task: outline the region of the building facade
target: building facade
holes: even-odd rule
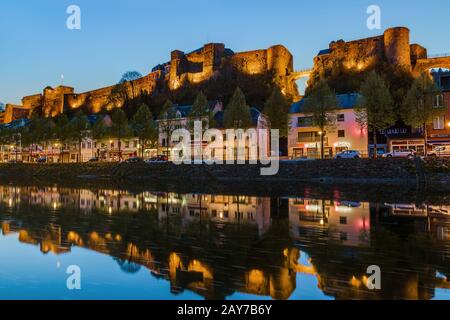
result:
[[[336,112],[336,120],[335,124],[326,129],[326,132],[321,132],[320,129],[314,126],[312,121],[312,117],[303,111],[305,99],[293,104],[290,110],[290,125],[288,142],[289,158],[320,158],[321,142],[321,135],[324,135],[324,158],[330,158],[337,154],[346,150],[355,150],[360,152],[363,157],[368,156],[368,137],[367,130],[359,125],[356,120],[356,114],[355,109],[357,102],[358,94],[337,95],[338,104]]]

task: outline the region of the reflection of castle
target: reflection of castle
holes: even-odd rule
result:
[[[19,242],[38,245],[43,253],[51,252],[57,254],[70,252],[72,246],[85,247],[114,257],[125,272],[133,272],[143,266],[149,269],[153,275],[170,281],[173,294],[188,289],[208,298],[223,298],[236,291],[259,295],[269,295],[274,298],[287,299],[295,288],[296,282],[295,268],[299,253],[297,249],[288,247],[289,243],[271,244],[266,248],[260,236],[262,231],[270,232],[270,199],[241,196],[179,195],[171,193],[143,193],[135,196],[119,191],[95,191],[52,188],[45,189],[1,187],[0,192],[1,204],[9,208],[0,218],[3,234],[18,233]],[[252,247],[256,242],[265,255],[254,256]],[[210,228],[210,224],[198,225],[200,218],[216,224],[218,228]],[[130,213],[135,212],[132,203],[136,204],[138,210],[144,210],[142,214],[135,215],[130,219]],[[181,237],[171,235],[176,228],[184,230]],[[173,217],[181,218],[181,225],[170,222]],[[106,206],[107,210],[93,210],[102,206]],[[259,223],[263,224],[256,229],[252,226]],[[235,242],[235,236],[239,236],[239,241]],[[219,260],[210,258],[222,256]],[[14,193],[16,197],[9,201]],[[213,241],[219,237],[222,241]],[[167,219],[167,211],[171,218]]]
[[[387,226],[381,226],[385,215],[391,219],[406,219],[395,214],[389,206],[364,203],[308,199],[289,199],[289,220],[270,218],[271,199],[258,197],[141,192],[137,194],[114,190],[81,190],[55,187],[43,188],[1,186],[0,191],[0,219],[3,235],[16,233],[20,242],[37,245],[43,253],[69,253],[74,245],[112,256],[124,272],[132,273],[144,267],[154,276],[170,282],[171,292],[175,294],[187,289],[207,298],[222,299],[236,292],[286,299],[292,296],[299,283],[298,273],[317,278],[318,286],[325,294],[338,298],[391,299],[431,299],[435,294],[434,288],[450,289],[450,285],[443,275],[450,274],[450,265],[446,249],[450,241],[448,206],[429,206],[425,217],[409,216],[415,228],[405,233],[396,232],[390,227],[394,220],[389,220]],[[382,291],[369,291],[365,285],[367,281],[366,267],[373,264],[381,265],[382,273]],[[420,221],[427,221],[426,228],[421,227]],[[304,259],[307,252],[308,264]]]

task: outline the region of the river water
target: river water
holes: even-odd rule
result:
[[[283,197],[276,198],[241,195],[183,194],[147,191],[136,193],[120,190],[22,186],[0,185],[0,299],[330,299],[450,299],[450,224],[450,207],[442,204],[363,202],[314,196],[305,198]],[[368,266],[378,266],[381,271],[377,280],[382,289],[368,289],[372,274],[367,272]]]

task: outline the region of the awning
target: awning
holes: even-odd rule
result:
[[[433,141],[428,141],[428,144],[432,145],[439,144],[450,144],[450,140],[431,140]]]

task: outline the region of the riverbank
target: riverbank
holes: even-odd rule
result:
[[[114,185],[156,185],[167,184],[182,187],[203,186],[207,188],[217,188],[223,186],[238,188],[255,189],[263,191],[276,192],[275,188],[284,194],[292,192],[296,185],[311,184],[326,186],[341,185],[346,185],[354,187],[362,186],[366,189],[375,189],[389,186],[393,188],[412,189],[434,189],[442,191],[450,191],[450,160],[439,159],[419,160],[414,161],[406,159],[347,159],[343,160],[331,160],[287,162],[281,162],[278,174],[273,176],[260,176],[260,165],[175,165],[171,163],[78,163],[56,164],[0,164],[0,176],[3,180],[26,181],[36,180],[54,183],[77,182],[83,184],[97,182]]]
[[[98,179],[140,181],[153,180],[168,181],[191,181],[224,182],[230,181],[271,182],[308,182],[328,184],[400,185],[415,185],[421,182],[428,184],[450,184],[450,159],[409,160],[405,159],[347,159],[343,160],[289,161],[281,161],[278,174],[270,176],[261,176],[260,171],[261,165],[208,165],[204,164],[188,165],[176,165],[172,163],[74,163],[52,164],[32,164],[22,163],[0,164],[0,176],[4,177],[27,178],[46,178],[50,180],[71,179]]]

